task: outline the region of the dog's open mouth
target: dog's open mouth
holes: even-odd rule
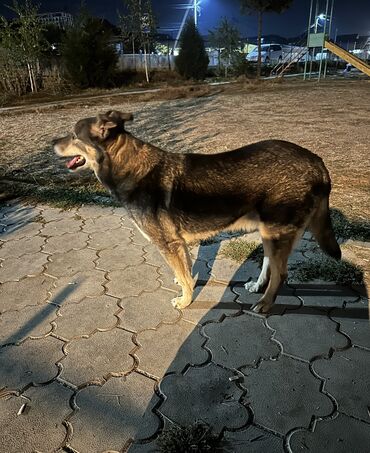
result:
[[[79,155],[78,155],[74,157],[74,158],[67,162],[67,168],[71,170],[75,170],[79,167],[83,166],[86,162],[85,158],[83,156]]]

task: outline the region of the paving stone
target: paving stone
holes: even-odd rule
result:
[[[201,282],[203,285],[211,279],[210,269],[205,261],[196,260],[193,264],[192,270],[192,274],[194,278],[197,282]]]
[[[39,274],[44,271],[44,266],[47,262],[47,255],[40,252],[33,254],[28,254],[18,258],[7,258],[1,263],[0,274],[0,282],[3,283],[9,281],[15,281],[19,280],[24,277],[29,276],[35,276]]]
[[[284,453],[283,444],[283,439],[273,434],[253,426],[250,426],[245,430],[234,432],[226,432],[223,438],[225,442],[225,451],[235,453]],[[320,450],[314,450],[317,452]]]
[[[76,216],[76,209],[63,210],[44,205],[46,206],[41,206],[42,210],[42,218],[43,218],[45,222],[49,222],[53,221],[64,220],[67,218],[71,218]]]
[[[104,276],[104,272],[97,270],[93,270],[85,272],[78,272],[78,273],[68,277],[61,277],[54,280],[54,285],[50,291],[51,295],[50,300],[53,304],[61,305],[65,305],[69,303],[75,303],[80,301],[85,297],[94,297],[103,295],[105,290],[103,285],[107,283],[107,281]]]
[[[4,259],[10,257],[17,258],[25,254],[30,254],[35,253],[40,251],[43,244],[45,240],[41,237],[37,236],[30,238],[26,237],[19,240],[13,240],[5,242],[0,249],[0,258]]]
[[[134,366],[133,358],[128,354],[133,350],[134,346],[131,340],[132,334],[120,329],[116,329],[106,332],[98,332],[88,338],[76,339],[69,343],[66,349],[67,355],[61,362],[63,367],[62,378],[76,385],[81,385],[93,381],[98,381],[111,375],[121,375],[126,374],[132,370]]]
[[[15,224],[26,224],[32,221],[40,215],[40,210],[33,207],[22,207],[24,208],[17,209],[13,211],[5,211],[3,215],[0,218],[0,223],[7,226]]]
[[[312,452],[321,452],[352,453],[366,453],[369,451],[370,439],[370,425],[354,419],[343,414],[339,414],[333,419],[323,420],[317,421],[313,432],[302,430],[294,431],[289,440],[290,450],[294,453],[305,451]]]
[[[73,250],[66,253],[57,253],[51,256],[49,264],[48,262],[46,273],[53,276],[57,277],[66,276],[71,276],[79,272],[91,270],[95,268],[94,262],[97,258],[96,251],[88,249],[84,249],[82,250]]]
[[[227,283],[231,281],[239,281],[246,282],[249,278],[257,279],[261,271],[256,262],[250,261],[240,264],[226,258],[221,259],[216,259],[212,265],[211,274],[215,280]]]
[[[345,301],[355,302],[358,298],[358,295],[349,287],[330,283],[322,284],[307,283],[305,284],[301,283],[293,284],[288,285],[295,290],[295,294],[303,299],[304,303],[304,306],[311,307],[323,308],[342,307]]]
[[[27,277],[18,282],[8,282],[0,285],[0,313],[1,313],[7,310],[18,310],[30,305],[35,305],[44,303],[49,296],[49,292],[55,279],[42,275],[35,277]]]
[[[279,356],[280,349],[276,343],[271,340],[272,332],[264,324],[263,319],[247,314],[243,314],[236,317],[227,317],[220,322],[210,323],[204,327],[204,335],[209,338],[206,343],[206,348],[210,349],[212,354],[212,360],[216,363],[223,366],[234,369],[240,369],[245,366],[256,366],[261,359],[266,359]]]
[[[87,204],[78,208],[78,214],[86,220],[90,219],[94,219],[103,216],[108,216],[112,215],[113,211],[113,207],[104,207],[97,205],[91,204]]]
[[[110,215],[108,216],[106,215],[101,217],[92,219],[90,218],[86,220],[83,227],[83,231],[87,233],[93,233],[100,232],[104,234],[105,231],[120,228],[121,226],[120,218],[116,216]]]
[[[62,422],[71,410],[69,404],[69,400],[72,395],[72,391],[55,382],[43,387],[35,387],[28,389],[22,397],[12,397],[8,399],[0,399],[0,424],[1,428],[0,437],[0,444],[3,452],[20,452],[24,453],[39,452],[49,452],[58,450],[63,443],[67,434]],[[18,415],[18,412],[21,408],[23,404],[27,404],[22,414]]]
[[[135,297],[125,298],[120,301],[119,306],[124,310],[119,316],[121,320],[121,326],[126,329],[134,332],[145,329],[157,327],[159,323],[164,322],[174,323],[180,316],[180,312],[173,307],[171,303],[173,296],[171,292],[162,289],[158,289],[151,293],[143,293],[139,296]]]
[[[183,310],[183,318],[195,324],[201,324],[211,320],[218,321],[222,315],[230,315],[237,314],[240,310],[240,306],[235,302],[236,296],[231,290],[231,288],[221,284],[216,284],[212,283],[205,286],[197,286],[194,290],[193,295],[194,299],[191,305],[187,307]]]
[[[131,231],[127,229],[123,228],[118,228],[120,229],[108,230],[103,233],[99,232],[89,234],[90,238],[88,242],[89,246],[90,247],[97,250],[110,249],[114,248],[118,245],[129,245],[131,242]]]
[[[201,335],[197,327],[183,321],[181,321],[173,325],[163,324],[156,330],[146,330],[139,333],[136,339],[141,347],[134,352],[139,360],[139,368],[159,378],[170,372],[182,372],[188,364],[203,364],[209,359],[209,355],[206,350],[201,347],[206,340]]]
[[[74,233],[66,233],[62,235],[58,236],[54,236],[47,239],[45,246],[43,247],[43,251],[50,254],[57,253],[62,253],[67,252],[73,249],[76,250],[80,250],[87,247],[88,235],[84,233],[80,232]]]
[[[25,237],[31,237],[36,236],[40,232],[42,228],[41,224],[34,222],[24,224],[22,223],[12,225],[8,227],[0,228],[0,239],[4,241],[7,240],[17,240],[21,239]]]
[[[97,261],[97,267],[106,271],[118,270],[119,269],[124,269],[130,266],[136,266],[144,262],[144,258],[143,257],[144,253],[141,247],[133,244],[128,245],[126,244],[124,245],[120,245],[112,249],[103,250],[99,252],[99,258]]]
[[[331,414],[334,408],[330,398],[320,392],[321,382],[310,373],[309,364],[294,360],[285,356],[281,356],[275,361],[263,361],[257,369],[242,370],[247,375],[244,384],[248,391],[245,400],[249,403],[254,414],[255,423],[277,433],[283,435],[296,426],[308,427],[313,416],[327,416]]]
[[[57,360],[61,357],[63,342],[55,338],[49,336],[45,338],[34,340],[28,340],[17,346],[8,346],[0,349],[0,388],[4,386],[13,389],[22,389],[27,385],[33,383],[41,384],[49,381],[56,377],[58,373],[58,369],[56,365]]]
[[[166,261],[162,256],[156,246],[152,244],[147,242],[145,246],[142,247],[144,254],[145,262],[152,265],[159,267],[164,266],[168,266]]]
[[[111,329],[115,327],[118,321],[115,315],[119,309],[117,304],[117,300],[111,297],[103,295],[95,298],[85,298],[80,303],[63,305],[58,313],[58,317],[55,321],[56,325],[56,334],[64,338],[71,339],[78,336],[89,335],[98,329],[103,331]]]
[[[323,355],[328,355],[332,348],[343,348],[349,345],[346,337],[337,331],[337,325],[328,318],[326,313],[315,309],[310,309],[307,311],[304,307],[298,310],[285,313],[284,316],[271,316],[267,319],[267,323],[271,328],[275,330],[274,338],[279,341],[282,345],[284,353],[309,361],[318,356]]]
[[[211,263],[212,263],[218,258],[216,257],[220,258],[221,242],[217,242],[219,243],[215,243],[208,245],[201,245],[196,248],[193,248],[194,259],[197,260],[205,261]],[[195,251],[197,251],[196,255]]]
[[[220,433],[223,428],[236,429],[243,427],[248,421],[248,411],[239,401],[243,392],[229,379],[234,377],[234,373],[212,364],[198,368],[190,367],[184,375],[172,374],[165,377],[160,384],[160,390],[167,397],[158,410],[171,420],[182,426],[188,426],[200,420],[210,425],[214,433]]]
[[[120,218],[124,217],[128,217],[129,215],[127,209],[124,207],[114,207],[113,210],[113,215],[120,217]]]
[[[171,270],[167,264],[165,264],[159,268],[155,267],[153,267],[153,272],[155,272],[159,275],[158,280],[159,280],[162,287],[167,289],[177,294],[181,292],[181,287],[173,281],[175,277],[173,271]]]
[[[153,441],[148,443],[142,444],[135,444],[135,443],[131,445],[128,451],[130,453],[158,453],[158,446],[156,441]]]
[[[144,439],[153,436],[160,427],[160,420],[152,411],[156,398],[154,398],[154,382],[138,373],[132,373],[126,377],[112,378],[101,387],[97,386],[90,386],[81,390],[77,395],[76,402],[80,409],[71,419],[74,434],[70,445],[80,453],[89,453],[113,451],[121,452],[125,450],[125,446],[133,439]]]
[[[50,304],[25,307],[19,311],[9,311],[1,315],[0,320],[0,346],[11,343],[18,343],[29,337],[40,337],[45,336],[53,330],[53,326],[50,324],[52,320],[56,318],[56,307]]]
[[[157,273],[155,268],[146,264],[142,264],[138,266],[128,268],[123,271],[120,270],[109,272],[108,277],[110,281],[107,284],[107,293],[116,297],[121,298],[141,295],[142,291],[152,292],[159,288],[160,284],[158,280],[159,275]]]
[[[82,221],[74,218],[68,218],[60,220],[54,221],[45,224],[42,230],[42,236],[59,236],[63,235],[67,233],[76,233],[81,231]]]
[[[363,420],[370,423],[370,416],[369,412],[370,402],[370,382],[369,378],[370,360],[370,351],[363,350],[359,348],[352,348],[345,351],[339,351],[335,353],[330,360],[324,359],[317,360],[313,364],[314,371],[325,380],[325,388],[336,400],[338,404],[338,410],[352,416]]]
[[[370,349],[370,328],[369,321],[370,317],[368,300],[364,299],[360,299],[357,303],[347,303],[345,309],[335,309],[331,314],[332,319],[340,324],[340,330],[346,334],[351,338],[352,343],[358,346]]]

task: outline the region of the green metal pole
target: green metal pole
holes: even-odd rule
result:
[[[331,37],[331,32],[332,22],[333,12],[334,4],[334,0],[332,0],[331,7],[330,18],[329,25],[328,34],[329,40]],[[325,63],[324,69],[324,73],[323,77],[325,78],[327,73],[327,68],[328,58],[326,58]]]
[[[322,65],[324,53],[324,43],[323,41],[321,48],[321,55],[319,68],[318,81],[320,81],[321,77],[322,69]],[[324,29],[323,31],[324,35],[324,39],[325,41],[325,37],[327,18],[329,6],[329,0],[326,0],[325,20],[324,25]],[[326,57],[327,59],[327,54]]]

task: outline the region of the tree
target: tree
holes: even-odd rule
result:
[[[130,41],[132,48],[133,60],[135,57],[135,48],[142,49],[144,54],[144,58],[145,70],[147,82],[149,82],[149,76],[147,56],[154,38],[155,30],[155,20],[152,7],[151,0],[123,0],[126,14],[122,14],[118,13],[121,32],[123,37],[128,41]]]
[[[46,43],[43,38],[43,34],[44,28],[38,18],[38,7],[32,4],[31,0],[27,0],[20,4],[17,0],[13,0],[13,6],[9,8],[16,14],[16,18],[12,22],[8,22],[4,17],[0,16],[0,35],[1,47],[5,50],[8,55],[8,64],[16,66],[26,66],[30,85],[32,92],[37,92],[37,85],[36,74],[39,70],[39,58],[46,47]]]
[[[111,31],[101,19],[91,17],[84,8],[80,13],[79,17],[75,20],[73,26],[68,29],[62,41],[61,51],[62,61],[69,77],[73,84],[80,88],[97,87],[108,87],[113,85],[116,73],[118,57],[111,42]]]
[[[293,0],[240,0],[242,12],[252,13],[257,11],[258,17],[258,50],[257,73],[257,77],[259,80],[261,73],[261,47],[262,25],[262,18],[264,13],[275,12],[279,14],[290,7]]]
[[[213,30],[209,31],[209,41],[211,46],[216,48],[218,51],[219,68],[221,68],[222,60],[225,64],[225,78],[228,74],[228,70],[231,65],[233,56],[236,52],[240,45],[240,37],[239,30],[230,23],[227,18],[222,18],[218,26]]]
[[[204,42],[193,21],[194,20],[189,19],[184,26],[180,39],[180,50],[175,62],[178,72],[187,79],[194,78],[192,79],[200,80],[204,79],[206,75],[209,62],[209,59],[205,49]]]

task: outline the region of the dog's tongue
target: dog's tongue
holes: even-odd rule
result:
[[[85,160],[84,159],[82,156],[77,156],[75,157],[67,163],[67,167],[70,169],[74,169],[78,167],[79,166],[83,165]]]

